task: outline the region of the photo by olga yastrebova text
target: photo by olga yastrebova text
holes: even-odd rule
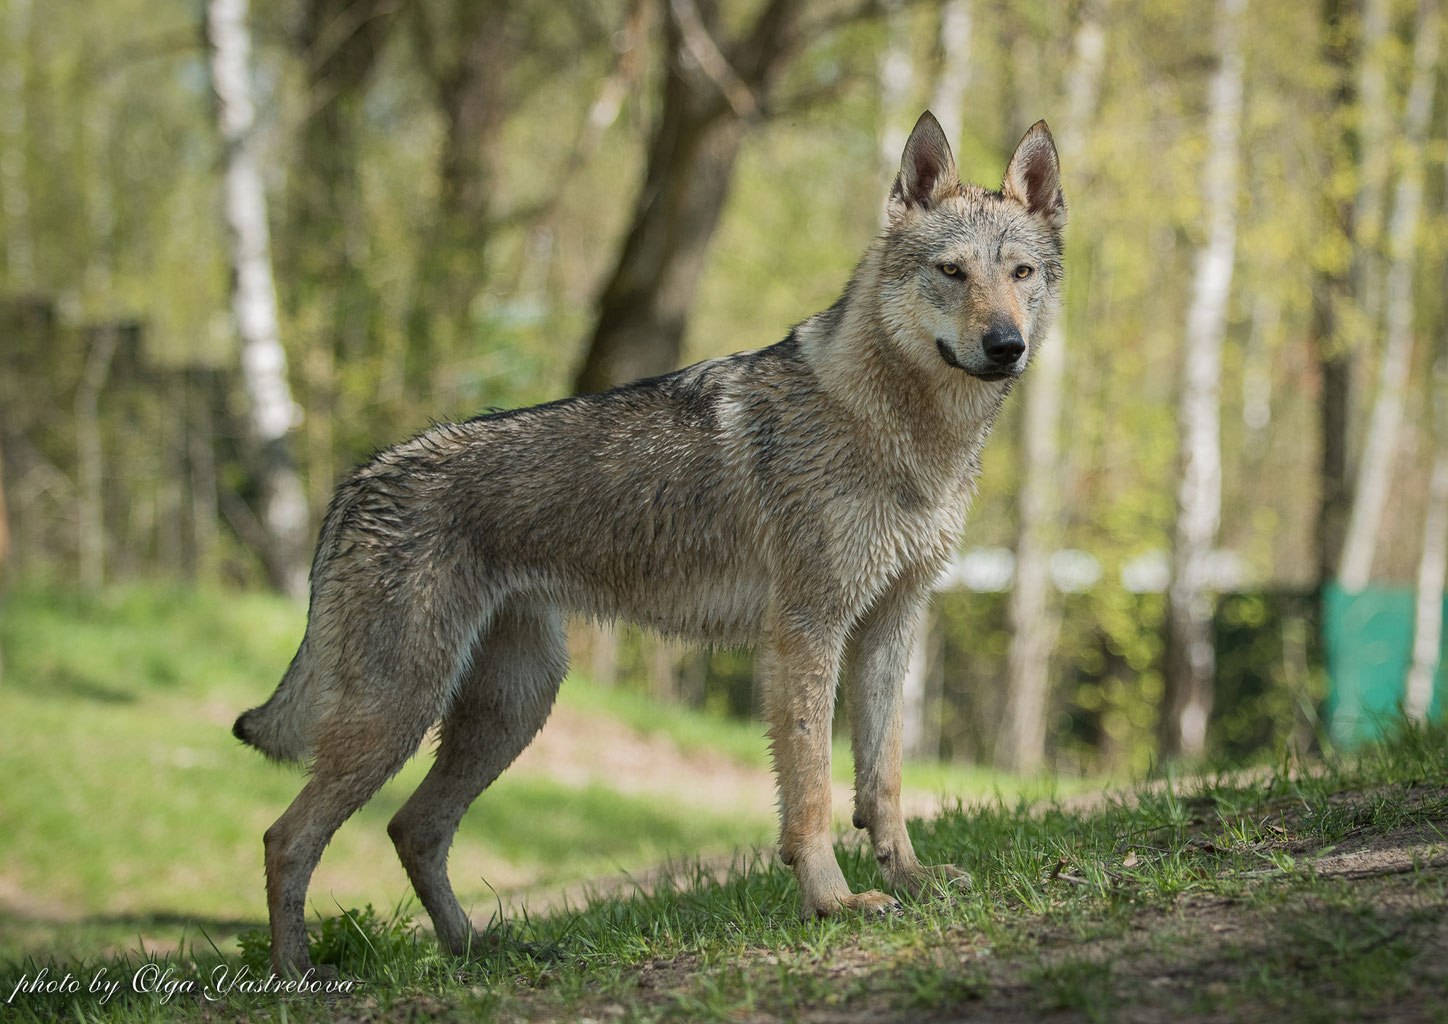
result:
[[[146,962],[128,976],[117,974],[103,965],[90,974],[56,973],[45,967],[23,975],[11,988],[5,1000],[7,1006],[22,1000],[89,996],[104,1006],[122,991],[156,997],[162,1005],[178,996],[195,997],[212,1002],[238,995],[329,995],[354,993],[359,983],[354,979],[340,979],[309,970],[296,978],[284,978],[274,973],[262,975],[245,966],[217,965],[205,979],[182,976],[174,966]]]

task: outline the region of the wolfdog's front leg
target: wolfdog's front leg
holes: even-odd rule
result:
[[[902,735],[902,683],[924,601],[924,594],[916,589],[888,593],[861,622],[850,650],[846,670],[845,691],[850,713],[856,780],[854,825],[869,831],[877,861],[891,886],[918,893],[931,881],[968,885],[969,875],[950,865],[925,866],[919,862],[907,831],[901,804]]]
[[[847,909],[882,911],[896,907],[894,899],[881,892],[851,893],[838,864],[831,841],[831,724],[844,631],[822,626],[809,615],[783,612],[773,621],[766,674],[765,698],[780,801],[781,829],[780,850],[783,861],[792,867],[801,889],[802,916],[825,916]]]

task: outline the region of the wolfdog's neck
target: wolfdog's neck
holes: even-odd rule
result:
[[[824,387],[841,406],[874,428],[862,435],[889,449],[888,454],[915,464],[922,473],[945,483],[976,472],[981,448],[1010,388],[1009,382],[984,382],[946,364],[923,366],[905,351],[912,340],[899,335],[908,325],[892,324],[882,309],[880,289],[880,259],[883,242],[877,240],[859,264],[837,302],[799,325],[795,332],[804,360]],[[930,342],[914,342],[929,350]]]

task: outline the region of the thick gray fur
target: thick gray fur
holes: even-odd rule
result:
[[[564,613],[635,622],[668,635],[714,643],[759,645],[780,800],[782,858],[796,870],[804,914],[893,908],[890,895],[848,890],[830,842],[829,736],[838,679],[850,706],[856,767],[855,823],[868,830],[888,885],[917,892],[933,880],[964,880],[955,868],[919,864],[900,813],[900,684],[921,604],[960,536],[989,428],[1058,301],[1065,211],[1054,147],[1043,121],[1024,136],[998,192],[960,183],[945,135],[927,112],[911,135],[889,202],[887,227],[866,253],[840,299],[773,346],[717,359],[600,394],[439,426],[384,451],[341,483],[326,514],[312,570],[309,621],[299,651],[273,698],[237,719],[235,734],[271,757],[310,765],[304,790],[264,837],[274,965],[281,973],[309,968],[303,909],[310,876],[330,836],[416,751],[428,729],[441,723],[437,764],[388,829],[443,945],[462,955],[477,938],[446,877],[447,851],[465,808],[512,762],[544,723],[565,670]]]

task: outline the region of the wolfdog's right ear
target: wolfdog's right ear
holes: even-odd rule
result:
[[[928,109],[919,118],[904,148],[901,167],[891,191],[887,212],[892,222],[911,208],[926,209],[946,198],[960,193],[959,175],[945,134],[935,116]]]

